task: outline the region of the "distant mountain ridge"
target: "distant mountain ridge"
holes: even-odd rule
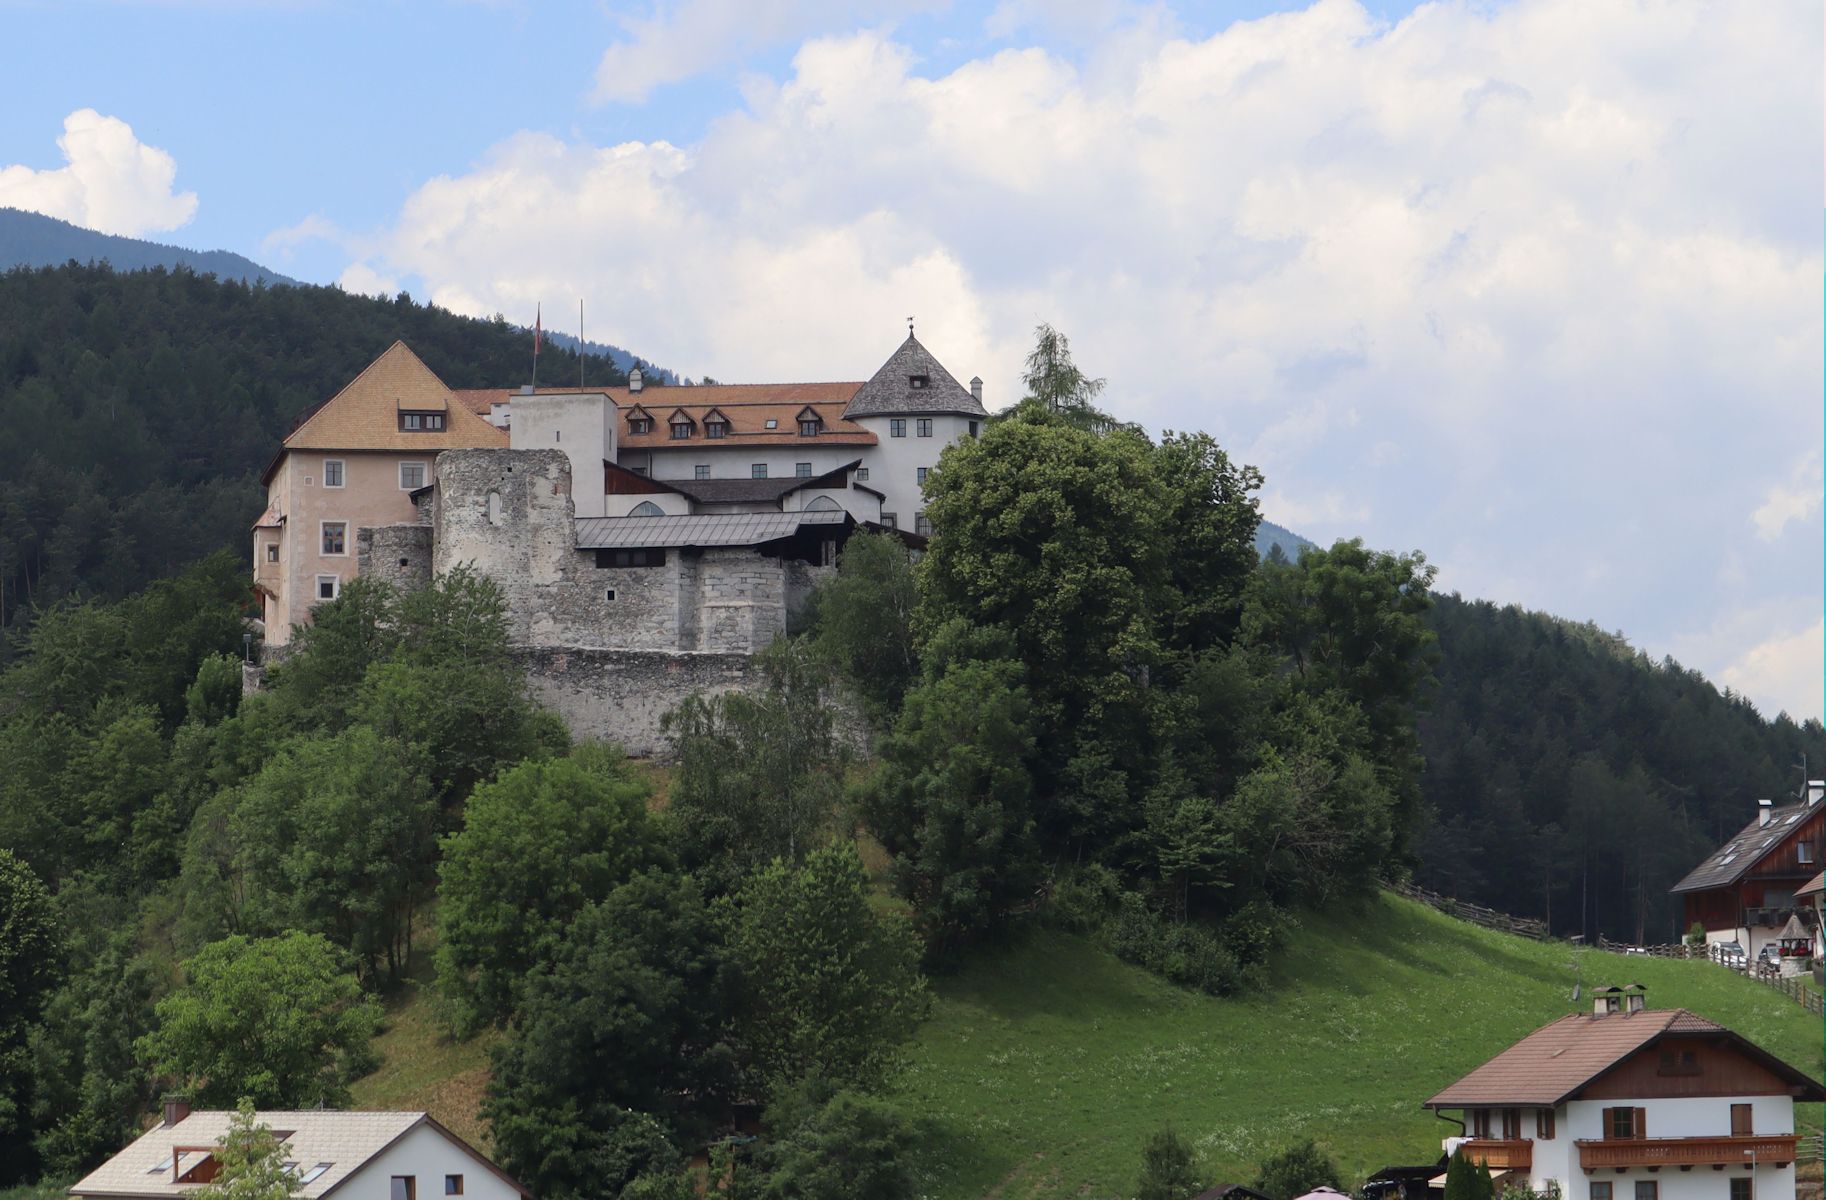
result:
[[[61,266],[73,260],[80,263],[107,262],[117,271],[183,267],[201,274],[213,274],[220,279],[267,285],[295,285],[299,282],[263,266],[243,256],[224,250],[201,251],[96,232],[55,218],[12,208],[0,208],[0,270]]]
[[[1273,522],[1263,520],[1259,524],[1255,539],[1256,550],[1261,557],[1266,558],[1274,548],[1278,547],[1284,557],[1295,562],[1306,549],[1317,548],[1315,543]]]

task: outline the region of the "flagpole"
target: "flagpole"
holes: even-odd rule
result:
[[[532,372],[532,386],[536,393],[537,379],[537,368],[542,328],[542,303],[536,307],[535,335]]]
[[[584,390],[584,382],[585,360],[587,352],[583,329],[583,299],[579,296],[579,391]]]

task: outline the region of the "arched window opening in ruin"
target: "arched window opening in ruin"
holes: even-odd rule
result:
[[[486,501],[487,509],[487,519],[491,525],[500,525],[502,518],[502,503],[500,493],[496,491],[489,491]]]

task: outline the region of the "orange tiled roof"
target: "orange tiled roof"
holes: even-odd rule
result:
[[[344,388],[310,414],[284,440],[284,449],[416,451],[507,446],[509,438],[462,403],[451,403],[456,397],[403,342],[396,342]],[[398,427],[400,411],[445,412],[447,428],[438,432],[405,432]]]
[[[1755,1047],[1711,1021],[1681,1008],[1601,1015],[1571,1014],[1537,1029],[1426,1102],[1426,1107],[1552,1106],[1573,1095],[1598,1076],[1664,1035],[1724,1034],[1765,1060],[1774,1061]]]

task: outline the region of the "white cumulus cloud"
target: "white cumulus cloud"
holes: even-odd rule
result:
[[[991,404],[1013,401],[1033,325],[1049,320],[1070,335],[1081,366],[1110,378],[1109,406],[1152,427],[1206,428],[1266,474],[1283,518],[1316,541],[1360,534],[1381,547],[1427,549],[1448,587],[1594,620],[1652,648],[1719,625],[1747,588],[1819,608],[1820,548],[1777,548],[1754,535],[1794,519],[1790,504],[1747,526],[1743,515],[1771,501],[1768,467],[1821,440],[1821,229],[1797,197],[1822,194],[1817,5],[1731,0],[1705,6],[1441,0],[1388,27],[1353,0],[1329,0],[1189,39],[1167,18],[1139,22],[1077,60],[1037,47],[1009,49],[926,74],[911,48],[811,0],[757,7],[744,37],[778,37],[825,22],[839,32],[804,41],[784,79],[749,79],[742,103],[687,146],[647,140],[606,147],[529,132],[498,145],[470,169],[426,182],[363,247],[360,266],[463,311],[529,320],[536,302],[561,313],[584,297],[592,330],[675,370],[733,380],[865,377],[891,350],[906,315],[958,376],[983,375]],[[724,0],[687,0],[630,29],[631,45],[654,54],[604,93],[626,98],[742,53],[730,40],[696,46],[689,32],[728,15]],[[1743,659],[1767,630],[1708,645],[1690,664],[1715,673]]]
[[[66,165],[42,170],[19,164],[0,167],[0,205],[34,211],[101,232],[134,237],[178,228],[192,219],[199,203],[195,192],[175,192],[176,162],[168,152],[140,142],[127,122],[86,108],[69,113],[57,142]]]
[[[1797,631],[1784,632],[1753,645],[1720,673],[1720,681],[1756,701],[1767,717],[1783,710],[1797,720],[1821,715],[1823,682],[1826,678],[1826,621],[1815,619],[1812,624]]]
[[[1787,481],[1770,487],[1763,502],[1750,516],[1761,540],[1774,541],[1780,537],[1791,522],[1806,523],[1822,510],[1823,488],[1822,453],[1818,447],[1806,453],[1791,473]]]

